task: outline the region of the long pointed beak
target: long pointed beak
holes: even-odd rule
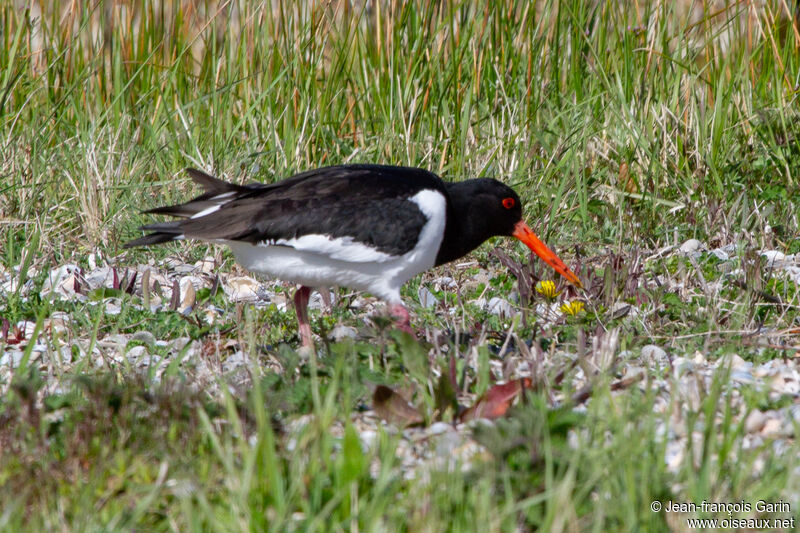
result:
[[[582,287],[580,280],[566,265],[560,258],[543,243],[527,225],[524,221],[520,220],[515,226],[514,231],[512,235],[521,241],[526,245],[537,255],[557,272],[578,287]]]

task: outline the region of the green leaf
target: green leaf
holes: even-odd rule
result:
[[[366,465],[366,457],[362,449],[359,436],[352,423],[348,422],[346,426],[342,444],[341,467],[342,479],[346,483],[356,480],[361,476]]]
[[[427,354],[427,350],[415,339],[409,333],[402,331],[396,330],[391,332],[391,335],[401,356],[403,364],[411,377],[420,383],[427,383],[430,376],[429,360]]]

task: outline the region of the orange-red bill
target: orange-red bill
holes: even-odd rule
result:
[[[557,272],[578,287],[582,287],[580,280],[566,265],[560,258],[543,243],[527,225],[524,221],[520,220],[516,225],[512,235],[524,243],[537,255]]]

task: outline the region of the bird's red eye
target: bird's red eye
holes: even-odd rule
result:
[[[505,208],[510,210],[511,209],[515,206],[515,199],[511,197],[507,197],[502,200],[502,204]]]

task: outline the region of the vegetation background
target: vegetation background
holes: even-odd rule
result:
[[[85,302],[58,302],[37,296],[50,270],[66,263],[106,262],[118,269],[175,254],[189,262],[211,254],[233,269],[230,258],[210,245],[122,253],[121,246],[146,219],[138,210],[187,198],[195,189],[181,169],[194,165],[238,181],[272,181],[315,166],[349,162],[374,162],[425,167],[451,179],[492,175],[516,187],[538,232],[578,266],[587,284],[585,315],[574,318],[537,315],[531,283],[522,322],[504,323],[472,303],[480,292],[507,297],[530,273],[518,248],[506,245],[502,257],[479,250],[474,259],[496,273],[491,285],[462,295],[435,293],[460,310],[461,323],[482,322],[502,337],[510,329],[536,352],[599,355],[604,343],[613,358],[637,357],[645,345],[665,346],[672,356],[720,363],[733,355],[755,364],[793,361],[798,352],[798,282],[758,256],[764,250],[797,255],[800,196],[800,36],[796,1],[675,1],[326,2],[152,1],[49,2],[0,0],[0,311],[4,354],[16,346],[14,324],[34,323],[16,368],[5,359],[0,407],[0,530],[481,530],[684,530],[683,516],[651,512],[650,501],[789,501],[794,515],[800,507],[795,418],[780,439],[746,445],[748,414],[796,406],[797,394],[774,395],[756,387],[733,391],[729,365],[719,363],[691,401],[668,369],[651,368],[641,387],[613,391],[620,373],[605,366],[582,397],[570,378],[584,368],[544,364],[544,379],[526,401],[475,437],[489,451],[481,463],[408,475],[398,455],[403,433],[381,429],[375,445],[364,453],[354,418],[371,400],[366,382],[404,383],[411,346],[382,333],[369,342],[332,342],[321,359],[300,360],[285,336],[291,317],[280,310],[227,305],[220,294],[201,295],[231,312],[214,336],[216,349],[230,338],[256,361],[275,356],[297,372],[278,373],[254,364],[245,387],[197,387],[177,363],[158,379],[124,362],[95,366],[88,358],[106,337],[147,329],[160,338],[206,338],[210,331],[171,314],[133,308],[140,295],[121,295],[131,310],[112,317]],[[439,351],[410,374],[426,417],[453,420],[433,409],[443,354]],[[472,342],[476,364],[460,359],[466,395],[484,393],[491,364],[504,359]],[[730,263],[708,253],[690,258],[673,253],[692,238],[712,250],[734,245]],[[417,309],[420,328],[448,332],[455,327],[447,312]],[[689,434],[677,463],[667,464],[667,434]],[[56,312],[71,317],[64,334],[45,327]],[[350,312],[336,312],[319,322],[356,324]],[[620,302],[638,308],[641,319],[617,316]],[[286,428],[300,416],[310,416],[299,436]],[[668,383],[667,408],[661,406],[657,379]],[[63,345],[74,355],[67,365],[54,362]],[[406,296],[412,299],[427,278],[411,283]],[[34,365],[34,340],[45,347]],[[450,354],[463,349],[450,339]]]

